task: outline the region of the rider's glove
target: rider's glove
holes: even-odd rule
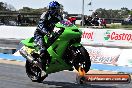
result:
[[[40,56],[41,57],[43,57],[45,53],[45,50],[47,49],[42,48],[39,50]]]

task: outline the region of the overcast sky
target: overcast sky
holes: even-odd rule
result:
[[[90,14],[92,13],[88,10],[96,10],[98,8],[113,9],[119,9],[123,7],[127,7],[128,9],[132,9],[132,0],[85,0],[83,1],[85,1],[85,11],[84,13],[88,15],[89,14]],[[48,6],[48,4],[50,1],[54,1],[52,0],[0,0],[0,2],[7,2],[5,3],[10,4],[14,6],[17,10],[23,7],[38,8],[42,8]],[[73,13],[77,14],[81,14],[82,12],[82,2],[83,0],[56,0],[57,1],[63,5],[64,6],[64,10],[71,14]],[[92,5],[91,6],[87,4],[91,2],[92,1]]]

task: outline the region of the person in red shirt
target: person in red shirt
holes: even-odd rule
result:
[[[101,23],[104,29],[105,27],[106,29],[106,20],[104,19],[103,18]]]
[[[69,17],[68,20],[73,24],[75,24],[76,18],[77,17]]]

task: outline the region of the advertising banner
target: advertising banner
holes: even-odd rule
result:
[[[112,48],[98,47],[85,46],[85,47],[87,50],[90,56],[90,58],[93,64],[94,63],[98,63],[107,64],[115,65],[118,63],[116,63],[118,60],[120,56],[121,50],[121,49],[116,48]]]
[[[130,30],[113,29],[95,29],[86,28],[82,29],[83,32],[82,39],[81,43],[85,45],[97,45],[95,46],[99,45],[106,46],[121,47],[132,48],[132,31]]]

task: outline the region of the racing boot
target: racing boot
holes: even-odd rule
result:
[[[45,55],[46,57],[45,53],[46,55],[46,49],[45,48],[41,48],[39,52],[40,52],[40,58],[42,66],[41,75],[41,77],[45,77],[47,75],[45,71],[46,69],[46,60]]]

